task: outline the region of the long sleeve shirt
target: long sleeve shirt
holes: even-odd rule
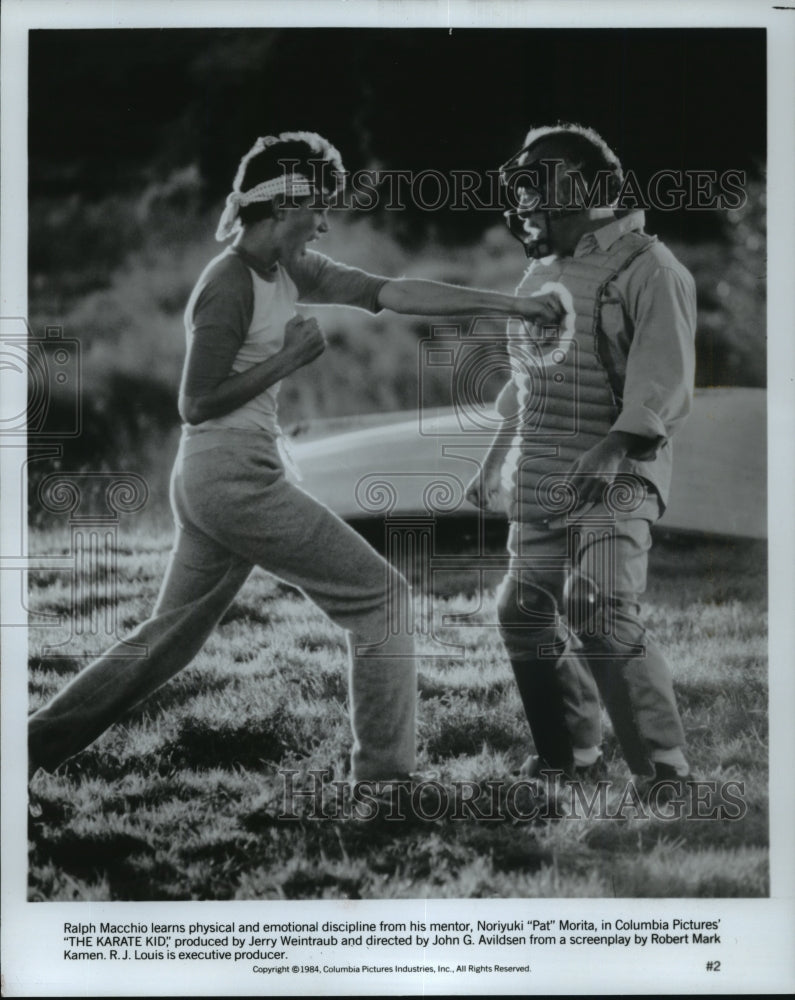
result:
[[[695,367],[696,296],[693,278],[665,246],[658,242],[637,258],[606,287],[602,296],[601,327],[611,363],[624,378],[622,410],[612,428],[656,440],[658,444],[674,435],[689,413],[692,401]],[[625,232],[644,229],[644,212],[637,211],[584,235],[575,248],[574,257],[583,256],[597,248],[606,250]]]

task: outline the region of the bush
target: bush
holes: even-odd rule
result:
[[[766,385],[766,196],[763,182],[757,179],[749,182],[746,189],[747,201],[741,208],[725,212],[723,218],[724,242],[690,245],[672,245],[672,249],[693,274],[696,282],[699,311],[697,341],[697,386],[738,385],[760,387]]]

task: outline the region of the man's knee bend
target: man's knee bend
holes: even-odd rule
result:
[[[518,581],[510,577],[505,580],[498,593],[497,612],[502,640],[511,659],[537,658],[543,655],[543,650],[556,645],[561,639],[556,605],[553,596],[540,588],[522,588],[521,595],[518,591]]]
[[[597,583],[592,577],[580,570],[574,570],[566,577],[563,594],[564,609],[572,629],[576,632],[591,630],[604,613],[605,596]]]
[[[644,644],[646,637],[646,629],[640,618],[635,615],[624,612],[619,604],[613,607],[613,630],[617,640],[625,644]]]
[[[645,648],[646,630],[639,618],[622,610],[621,602],[607,598],[603,598],[588,608],[587,612],[571,616],[570,621],[573,630],[577,635],[585,652],[589,651],[617,655],[642,655]]]
[[[523,625],[530,624],[540,628],[554,628],[558,620],[558,608],[554,595],[542,586],[525,582],[512,575],[508,575],[502,582],[497,593],[497,611],[499,624],[507,626],[518,623]]]
[[[514,666],[521,663],[536,663],[542,661],[554,664],[563,651],[566,643],[566,636],[553,629],[544,629],[530,626],[510,625],[500,627],[500,634],[508,656]]]

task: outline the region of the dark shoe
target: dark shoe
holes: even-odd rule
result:
[[[680,799],[686,795],[693,777],[689,771],[684,775],[680,775],[672,765],[658,762],[654,764],[655,771],[653,776],[638,776],[634,778],[635,786],[642,802],[646,803],[653,801],[655,805],[663,805],[675,799]]]
[[[572,778],[573,768],[551,767],[545,759],[535,755],[530,755],[519,768],[519,783],[522,787],[514,789],[513,796],[514,808],[517,814],[514,821],[518,823],[552,821],[562,819],[566,812],[561,808],[562,786]]]
[[[542,758],[536,755],[531,755],[524,761],[519,770],[519,777],[526,779],[540,778],[546,775],[559,775],[561,781],[596,782],[607,779],[607,767],[604,757],[601,753],[596,761],[589,765],[577,766],[571,763],[557,768],[551,766]]]

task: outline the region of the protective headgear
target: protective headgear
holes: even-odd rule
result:
[[[510,231],[523,245],[527,256],[538,259],[553,253],[549,240],[552,222],[566,215],[580,213],[583,208],[550,207],[548,197],[549,168],[554,169],[556,162],[565,162],[561,160],[532,161],[530,150],[541,141],[536,138],[529,144],[523,147],[499,168],[499,176],[509,207],[503,214]],[[546,221],[546,233],[531,225],[531,213],[542,211]]]
[[[499,168],[500,181],[506,196],[508,207],[504,214],[509,230],[523,244],[527,257],[541,258],[554,252],[550,243],[551,229],[554,222],[566,216],[577,215],[594,207],[591,200],[588,204],[576,203],[560,204],[552,199],[557,192],[553,183],[558,165],[577,165],[583,154],[577,153],[572,156],[562,152],[556,156],[538,156],[538,147],[548,142],[566,147],[574,143],[585,147],[585,155],[594,168],[594,157],[599,171],[607,174],[606,196],[609,203],[614,202],[622,176],[620,163],[615,155],[594,132],[580,127],[532,129],[526,144]],[[543,214],[546,233],[531,224],[531,214]]]

